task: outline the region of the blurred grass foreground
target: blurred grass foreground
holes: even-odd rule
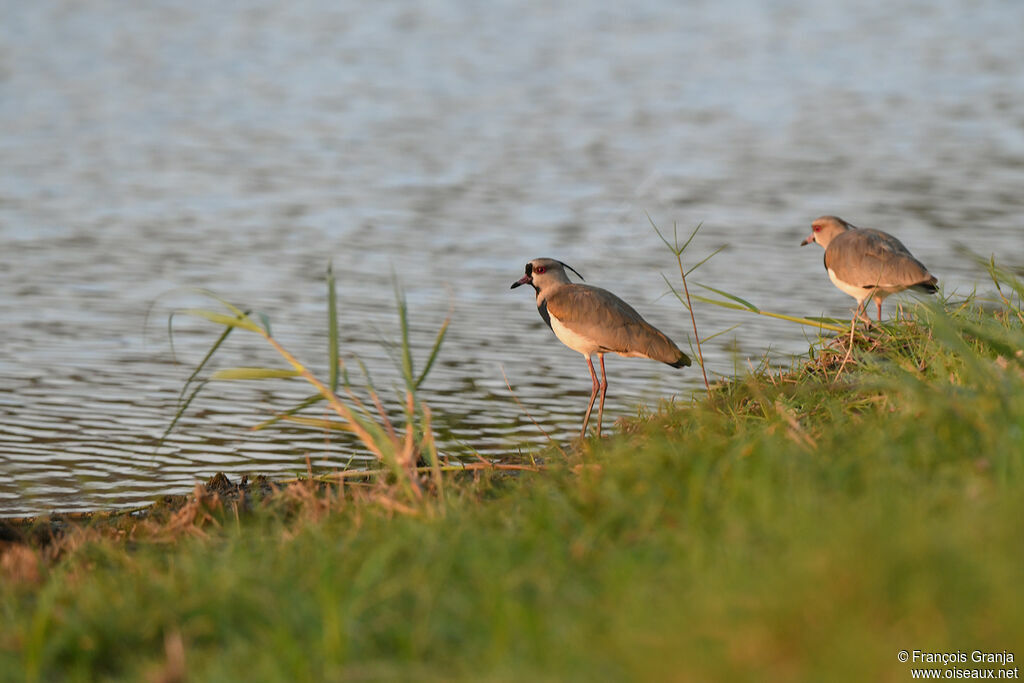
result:
[[[528,471],[444,472],[429,437],[429,413],[420,409],[411,370],[406,430],[366,427],[374,444],[394,443],[394,453],[373,481],[300,481],[251,489],[241,499],[200,487],[183,505],[148,515],[60,527],[41,519],[34,528],[0,527],[0,680],[799,680],[904,681],[912,665],[898,661],[900,650],[1007,652],[1024,659],[1024,339],[1020,281],[992,266],[998,297],[916,307],[913,318],[862,331],[847,348],[849,334],[822,340],[788,373],[761,368],[713,388],[709,397],[665,404],[620,426],[614,437],[563,454],[555,449],[530,455]]]

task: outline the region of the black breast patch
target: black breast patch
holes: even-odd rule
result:
[[[551,328],[550,316],[548,312],[546,299],[538,305],[538,311],[545,323]]]

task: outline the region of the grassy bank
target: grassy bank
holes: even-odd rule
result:
[[[891,324],[858,337],[855,350],[823,343],[790,373],[757,372],[716,389],[710,399],[665,405],[617,429],[614,437],[571,454],[545,453],[546,470],[516,474],[483,471],[444,479],[442,497],[426,476],[420,502],[390,495],[386,484],[315,490],[300,483],[246,512],[212,498],[194,502],[160,524],[123,521],[116,528],[75,530],[50,545],[5,544],[0,587],[0,679],[303,680],[910,680],[910,666],[897,660],[899,650],[1010,652],[1024,659],[1024,343],[1018,298],[989,307],[976,302],[918,310],[916,321]]]

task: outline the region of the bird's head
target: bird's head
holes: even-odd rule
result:
[[[824,248],[827,248],[829,243],[838,235],[853,227],[848,223],[839,217],[826,215],[815,219],[812,223],[812,233],[802,241],[800,247],[815,242]]]
[[[532,260],[525,265],[525,276],[511,284],[511,289],[528,283],[538,292],[554,284],[563,284],[571,282],[565,270],[570,270],[583,279],[581,275],[569,265],[555,259],[547,258],[538,258]]]

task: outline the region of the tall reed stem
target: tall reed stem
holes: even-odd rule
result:
[[[694,340],[697,348],[698,360],[701,370],[704,384],[709,397],[711,397],[711,390],[705,367],[701,344],[691,300],[686,281],[686,272],[682,263],[681,256],[701,227],[702,223],[698,224],[687,240],[680,246],[678,239],[678,231],[677,224],[673,225],[674,233],[673,243],[669,243],[648,214],[648,219],[655,231],[669,249],[671,249],[676,257],[679,270],[682,280],[686,300],[685,304],[690,315],[694,333]],[[710,256],[699,263],[694,268],[698,267],[708,260]]]

